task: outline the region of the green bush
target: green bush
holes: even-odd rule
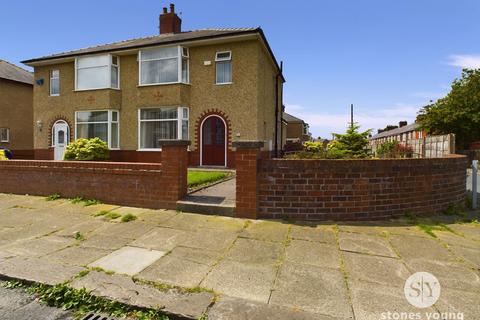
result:
[[[98,138],[87,139],[78,139],[67,146],[64,156],[64,160],[96,161],[109,159],[109,151],[107,143]]]

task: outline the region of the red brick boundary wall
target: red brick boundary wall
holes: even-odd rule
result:
[[[359,160],[302,160],[258,159],[259,147],[253,145],[249,147],[237,148],[237,216],[252,218],[289,218],[297,220],[375,220],[401,216],[407,213],[426,215],[440,212],[453,204],[463,204],[466,196],[466,176],[467,160],[465,156],[454,155],[444,158],[415,159]]]
[[[184,197],[187,191],[187,170],[188,158],[187,149],[188,141],[170,141],[163,144],[162,164],[114,162],[57,161],[22,160],[0,161],[0,192],[5,193],[39,195],[45,196],[56,193],[68,198],[80,196],[86,198],[97,199],[106,203],[151,208],[158,208],[175,209],[176,201]]]

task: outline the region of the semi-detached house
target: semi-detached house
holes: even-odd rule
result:
[[[34,111],[34,150],[36,159],[61,159],[66,145],[74,139],[98,137],[107,142],[111,152],[111,160],[119,161],[159,162],[161,158],[161,140],[181,139],[191,141],[189,165],[235,167],[232,152],[232,141],[239,140],[264,141],[264,153],[272,155],[280,151],[282,146],[282,90],[285,79],[262,30],[258,28],[230,29],[206,29],[181,32],[181,21],[171,4],[170,9],[164,8],[160,18],[160,35],[129,40],[71,51],[28,60],[23,62],[33,68],[35,77],[33,107]]]

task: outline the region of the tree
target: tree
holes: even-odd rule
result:
[[[342,134],[333,133],[335,140],[329,143],[327,147],[327,153],[329,157],[336,158],[364,158],[368,156],[368,146],[369,142],[368,138],[371,132],[371,129],[367,130],[363,132],[359,132],[360,125],[354,124],[348,127],[346,133]]]
[[[464,148],[468,147],[469,143],[480,139],[480,69],[472,70],[464,69],[461,78],[454,81],[451,87],[451,91],[444,98],[440,99],[433,103],[422,108],[417,117],[417,121],[420,125],[420,128],[430,134],[442,134],[455,133],[457,146]]]

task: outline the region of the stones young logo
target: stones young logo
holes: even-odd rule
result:
[[[427,272],[417,272],[408,278],[405,283],[404,290],[405,296],[408,302],[414,306],[418,308],[426,308],[432,306],[438,299],[440,295],[441,289],[440,284],[437,278],[433,275]]]

